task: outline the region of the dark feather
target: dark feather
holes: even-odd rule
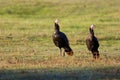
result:
[[[61,49],[62,48],[64,48],[64,51],[68,53],[70,52],[71,54],[71,51],[73,55],[73,52],[69,45],[69,41],[67,37],[63,32],[59,31],[59,25],[55,23],[55,30],[52,36],[54,44]]]
[[[98,58],[99,56],[99,50],[98,52],[99,44],[98,39],[96,38],[94,34],[94,30],[90,28],[89,27],[90,34],[88,38],[86,40],[86,45],[89,51],[91,51],[93,55],[93,58]]]

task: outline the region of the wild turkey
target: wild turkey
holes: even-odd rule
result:
[[[69,42],[67,36],[62,32],[60,30],[58,23],[58,19],[56,19],[54,25],[55,25],[54,32],[52,36],[54,44],[58,47],[59,47],[60,51],[60,55],[63,56],[65,56],[65,51],[68,55],[72,56],[73,54],[73,52],[69,45]],[[64,50],[63,55],[62,52],[62,47]]]
[[[98,49],[99,47],[99,43],[97,39],[94,34],[94,29],[95,25],[91,25],[91,27],[89,29],[90,34],[88,38],[86,39],[86,43],[88,50],[92,52],[93,56],[93,58],[97,59],[98,57],[99,59],[99,53]]]

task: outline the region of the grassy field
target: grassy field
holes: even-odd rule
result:
[[[120,80],[120,0],[68,0],[64,1],[60,0],[0,0],[0,57],[0,80]],[[63,57],[59,55],[59,51],[57,47],[53,43],[51,36],[54,30],[54,21],[57,17],[60,21],[60,26],[61,30],[66,34],[70,41],[70,45],[74,52],[74,56],[67,56]],[[88,35],[88,29],[91,24],[95,24],[96,26],[95,30],[95,34],[99,40],[100,45],[99,49],[100,53],[100,59],[96,60],[92,59],[92,54],[88,51],[85,44],[85,40]]]

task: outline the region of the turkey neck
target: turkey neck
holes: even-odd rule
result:
[[[55,33],[60,32],[59,30],[59,26],[56,22],[55,24]]]
[[[94,37],[94,30],[90,28],[89,30],[90,32],[90,36],[93,37]]]

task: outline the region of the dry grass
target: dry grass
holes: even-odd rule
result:
[[[71,1],[73,0],[63,1],[59,0],[55,1],[47,0],[6,0],[2,1],[2,0],[0,2],[0,60],[0,80],[49,80],[47,79],[54,80],[120,80],[120,44],[120,16],[119,18],[120,11],[119,6],[120,8],[119,0],[110,1],[108,0],[77,0]],[[56,18],[60,18],[60,26],[61,30],[66,34],[70,41],[70,45],[74,52],[74,56],[71,57],[67,55],[63,57],[59,55],[59,51],[53,43],[51,37],[54,30],[54,21]],[[85,44],[85,40],[88,35],[88,29],[91,24],[95,24],[96,26],[95,30],[95,34],[99,40],[100,44],[99,50],[100,52],[100,59],[96,60],[92,59],[92,54],[88,51]]]

